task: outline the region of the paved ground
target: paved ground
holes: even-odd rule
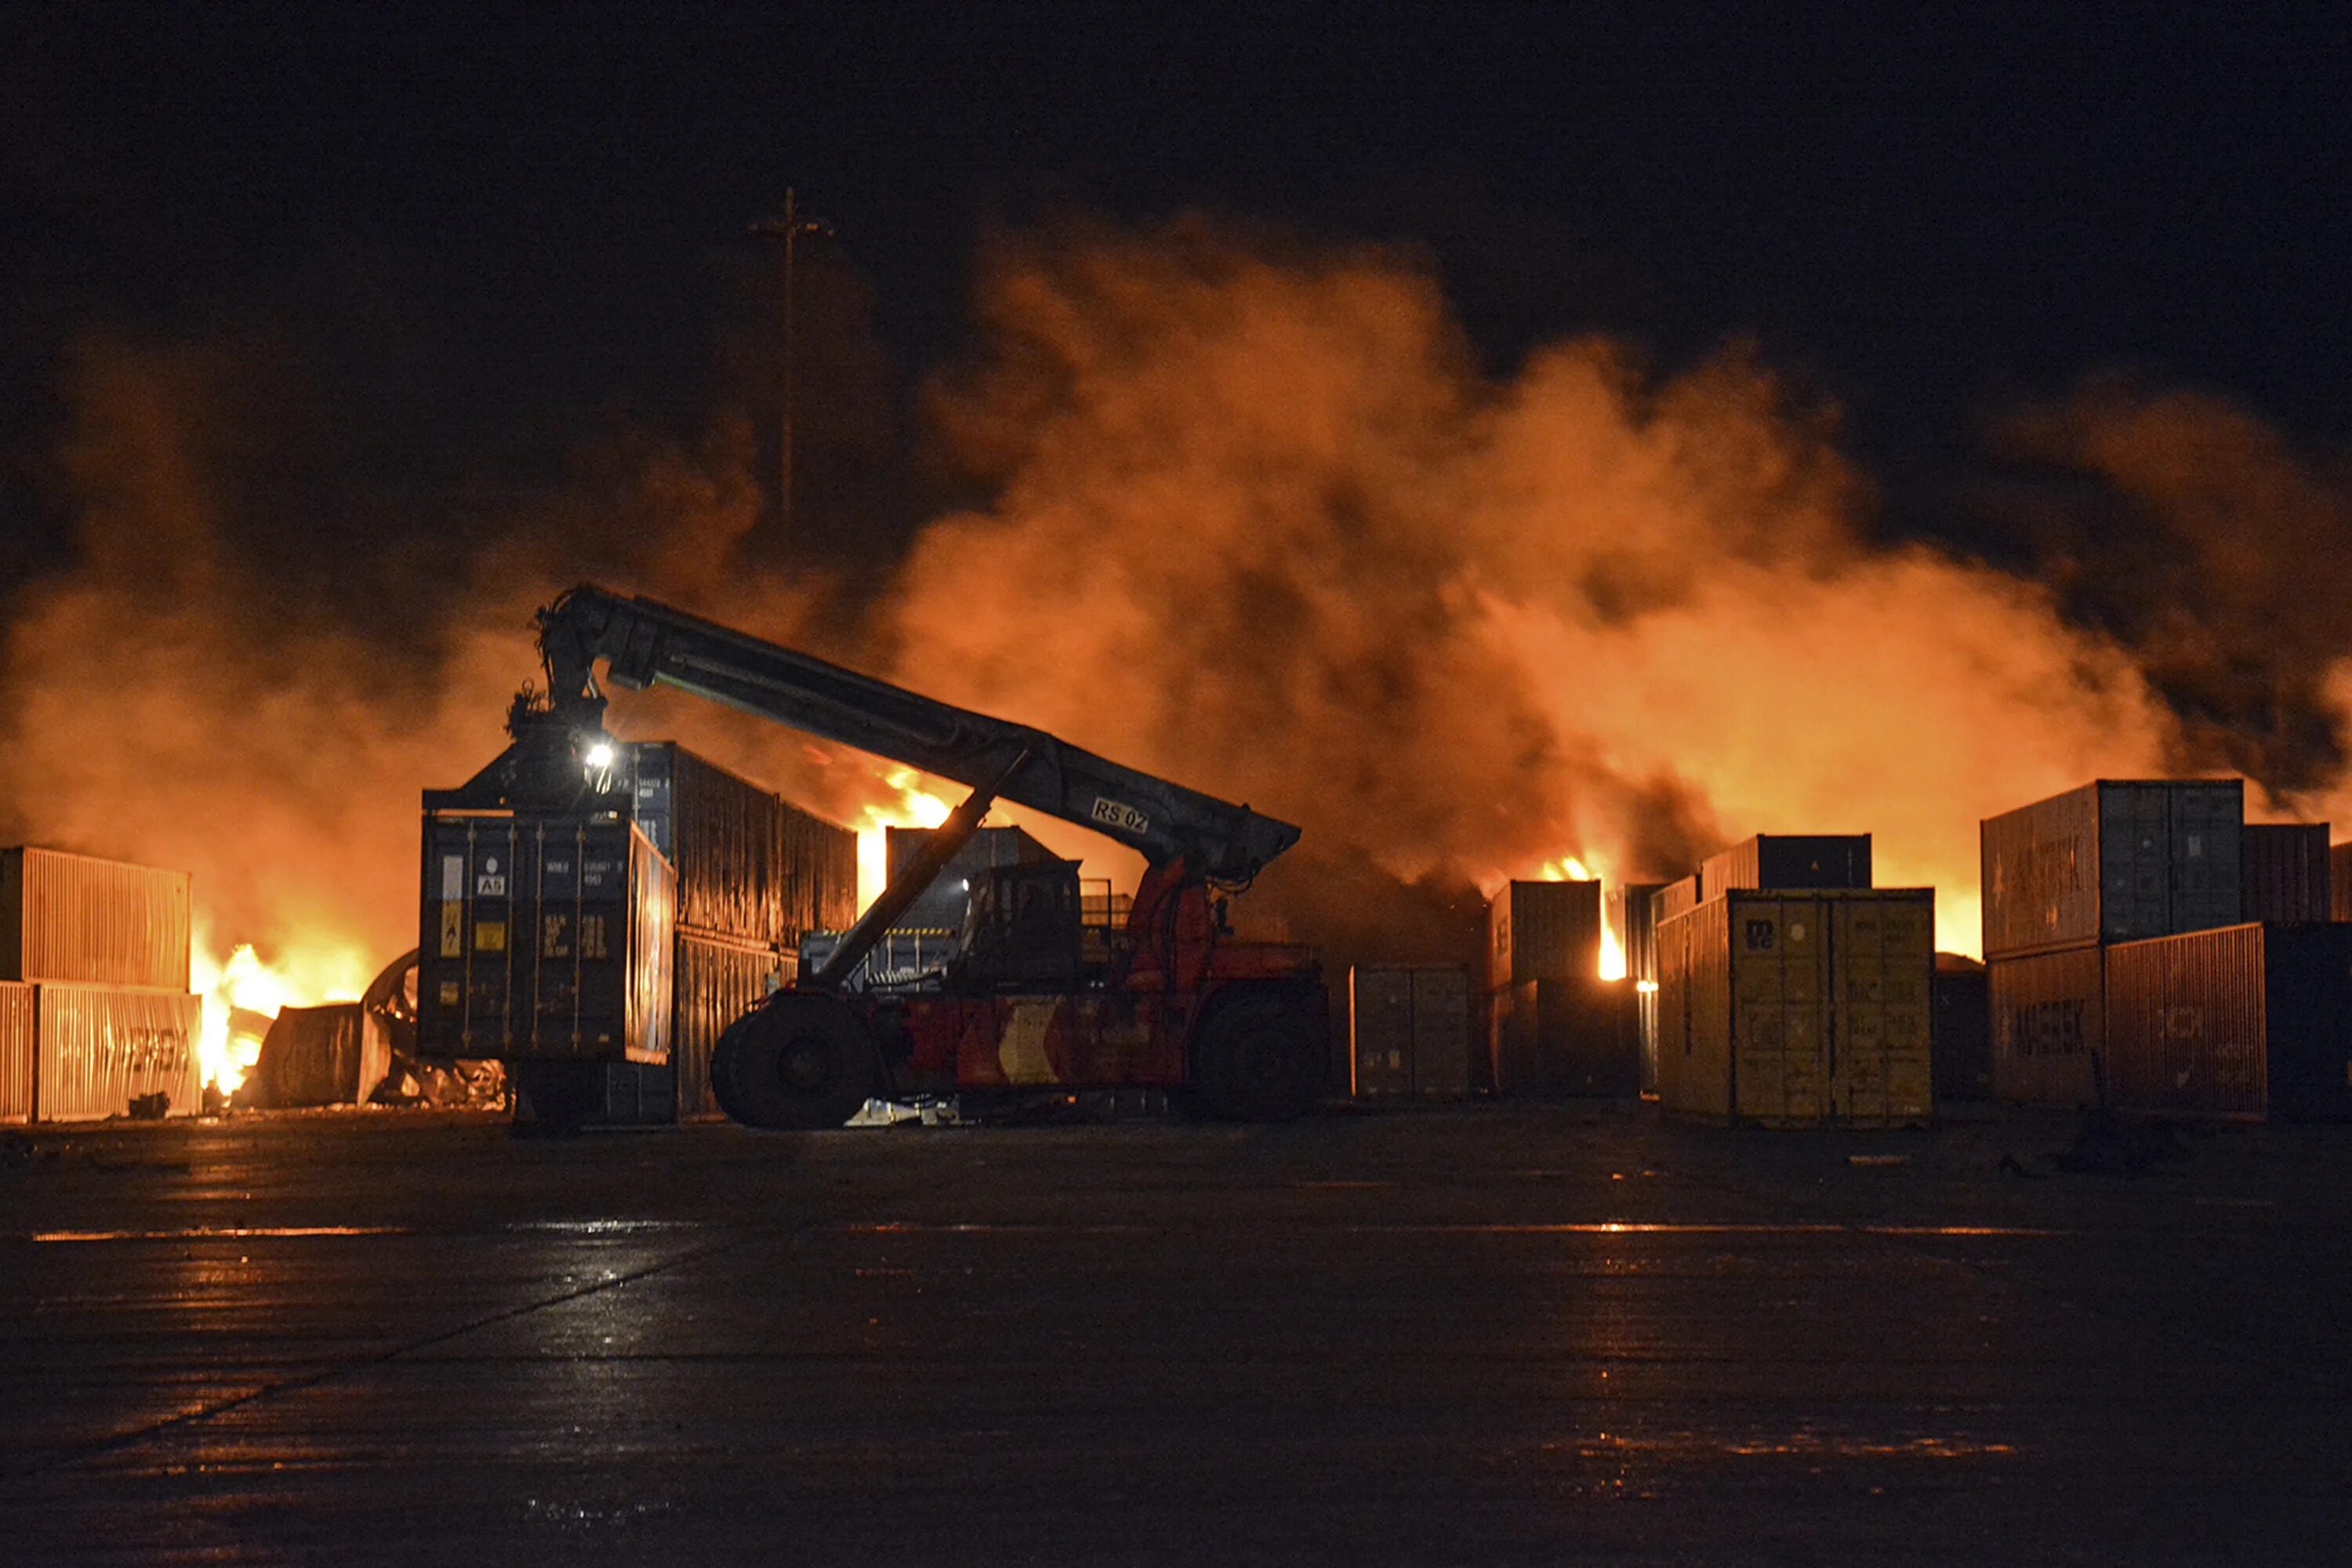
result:
[[[2144,1178],[2059,1173],[2065,1119],[1993,1118],[1924,1134],[1832,1138],[1689,1130],[1622,1108],[1329,1115],[1276,1130],[1158,1125],[762,1135],[725,1128],[515,1142],[497,1124],[389,1113],[100,1130],[7,1141],[0,1208],[0,1562],[1382,1563],[2316,1563],[2350,1561],[2352,1129],[2209,1134]]]

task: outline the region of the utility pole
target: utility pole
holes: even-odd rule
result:
[[[795,191],[788,186],[781,215],[753,223],[749,231],[752,236],[781,241],[783,268],[783,358],[781,391],[780,447],[778,470],[778,514],[782,533],[789,539],[793,524],[793,493],[795,310],[795,250],[802,235],[833,237],[834,229],[824,220],[805,217],[798,209]]]

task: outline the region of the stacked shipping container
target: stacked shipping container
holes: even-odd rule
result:
[[[1510,881],[1489,904],[1484,1066],[1491,1087],[1503,1094],[1536,1097],[1633,1092],[1638,1081],[1638,1044],[1630,983],[1601,981],[1602,910],[1599,881]]]
[[[1981,885],[1994,1091],[2001,1098],[2031,1103],[2071,1105],[2096,1102],[2106,1041],[2105,948],[2112,943],[2233,924],[2241,919],[2243,868],[2242,780],[2216,781],[2098,781],[1981,823]]]
[[[201,1000],[190,993],[190,879],[184,873],[26,847],[0,850],[0,1121],[76,1121],[125,1114],[132,1101],[160,1094],[172,1113],[191,1114],[201,1108]]]

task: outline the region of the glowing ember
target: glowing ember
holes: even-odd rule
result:
[[[948,801],[922,787],[924,776],[915,769],[901,767],[888,770],[878,783],[890,793],[887,798],[864,805],[852,823],[857,831],[858,887],[857,906],[861,913],[880,894],[887,881],[887,829],[892,826],[934,828],[945,822],[952,808]]]
[[[200,937],[193,955],[192,985],[204,998],[199,1053],[204,1080],[225,1095],[235,1094],[257,1061],[268,1027],[284,1007],[358,999],[371,973],[364,957],[357,949],[323,947],[289,953],[275,964],[262,959],[251,944],[236,944],[223,962]]]

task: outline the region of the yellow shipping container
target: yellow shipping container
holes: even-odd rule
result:
[[[1933,892],[1929,889],[1761,891],[1734,889],[1662,923],[1658,934],[1658,1084],[1662,1104],[1668,1111],[1700,1119],[1780,1127],[1895,1126],[1926,1121],[1932,1114]]]

